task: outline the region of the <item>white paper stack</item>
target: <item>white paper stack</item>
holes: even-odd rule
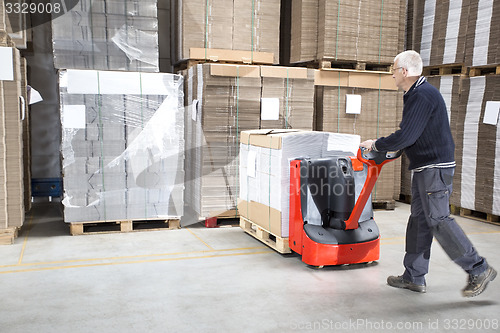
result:
[[[151,72],[159,72],[158,24],[157,19],[157,0],[94,0],[92,1],[79,1],[77,5],[64,14],[52,20],[52,35],[54,62],[55,67],[61,69],[67,68],[82,69],[138,71]]]
[[[182,86],[183,78],[177,75],[156,73],[122,72],[79,70],[62,70],[60,74],[60,87],[62,138],[61,150],[63,159],[64,215],[66,222],[132,220],[180,218],[183,212],[184,146],[184,115]]]
[[[329,156],[335,152],[342,151],[354,156],[360,143],[360,137],[356,135],[342,134],[323,132],[292,130],[255,130],[242,132],[242,140],[240,148],[240,181],[239,202],[238,206],[240,215],[261,226],[272,233],[281,237],[288,237],[289,216],[290,161],[297,158],[317,158]]]

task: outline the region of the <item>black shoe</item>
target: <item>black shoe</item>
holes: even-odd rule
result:
[[[482,273],[478,275],[469,275],[468,282],[466,286],[462,291],[463,297],[473,297],[477,296],[483,292],[486,288],[489,282],[494,280],[497,274],[496,270],[489,266],[488,269]]]
[[[426,292],[426,285],[421,285],[408,281],[403,278],[403,276],[388,276],[387,281],[388,285],[398,288],[408,289],[415,292],[424,293]]]

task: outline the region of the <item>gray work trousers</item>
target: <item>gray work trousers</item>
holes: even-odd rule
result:
[[[449,257],[469,274],[477,275],[485,271],[488,267],[486,260],[478,254],[470,241],[461,228],[450,215],[449,206],[449,200],[452,189],[452,181],[455,168],[429,168],[419,172],[414,172],[412,184],[411,214],[409,218],[406,233],[406,252],[403,263],[405,268],[403,278],[417,284],[425,285],[425,276],[428,272],[431,246],[434,236]]]

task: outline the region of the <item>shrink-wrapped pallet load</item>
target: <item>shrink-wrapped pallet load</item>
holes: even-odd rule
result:
[[[78,222],[162,219],[178,219],[183,215],[184,145],[184,114],[182,84],[183,78],[173,74],[83,70],[61,70],[60,75],[60,90],[62,134],[61,146],[64,193],[64,222]]]
[[[93,1],[80,1],[64,15],[59,15],[54,12],[54,17],[52,21],[52,43],[55,68],[62,69],[68,68],[79,69],[112,70],[159,72],[158,22],[157,17],[157,0],[95,0]]]
[[[360,142],[359,136],[355,135],[331,133],[315,131],[268,129],[266,130],[255,130],[242,132],[241,140],[239,169],[240,175],[240,183],[238,207],[241,216],[260,226],[274,235],[285,238],[289,236],[290,160],[298,158],[317,158],[326,157],[334,153],[343,152],[348,155],[355,156]]]

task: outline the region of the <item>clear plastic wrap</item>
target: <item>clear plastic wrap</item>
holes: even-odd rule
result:
[[[121,1],[88,0],[82,1],[64,15],[52,19],[52,42],[55,67],[61,69],[67,68],[105,70],[119,70],[149,72],[159,72],[159,54],[157,4],[157,0],[129,0]]]
[[[82,70],[62,70],[59,75],[62,134],[61,148],[64,192],[65,222],[180,218],[183,212],[184,170],[184,135],[183,78],[177,75],[157,73],[121,72]]]

